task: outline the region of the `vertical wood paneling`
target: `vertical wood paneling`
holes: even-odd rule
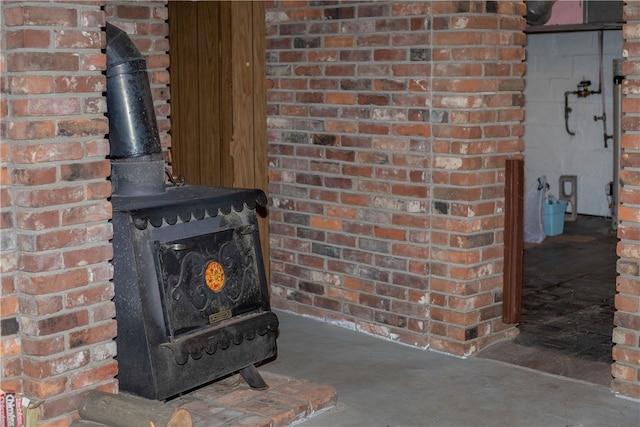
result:
[[[253,70],[255,66],[253,62],[252,49],[253,45],[251,41],[252,33],[252,2],[231,2],[231,23],[234,33],[231,60],[231,67],[233,78],[233,135],[231,143],[230,152],[233,163],[233,187],[252,187],[255,181],[254,175],[253,140],[253,130],[248,121],[253,122]]]
[[[220,47],[219,26],[210,24],[220,22],[220,2],[198,2],[197,23],[198,67],[196,71],[199,90],[194,100],[198,106],[198,136],[200,171],[200,179],[198,183],[203,184],[220,182],[220,168],[222,157],[220,141],[221,137],[220,120],[220,105],[221,101],[220,90],[221,74],[215,71],[220,61]]]
[[[169,2],[172,115],[172,154],[174,175],[183,174],[188,184],[235,187],[268,189],[267,175],[265,57],[265,15],[263,2],[225,2],[221,1],[191,2]],[[265,209],[259,220],[265,266],[269,278],[268,225]]]
[[[172,90],[172,105],[178,108],[172,108],[172,157],[174,173],[184,175],[188,183],[195,184],[200,182],[200,161],[199,147],[190,141],[199,141],[198,104],[192,94],[199,93],[198,79],[193,77],[198,69],[198,30],[197,25],[198,3],[190,2],[169,2],[171,52]]]
[[[264,2],[252,2],[252,24],[254,35],[252,39],[253,45],[253,110],[253,138],[254,144],[253,148],[254,160],[254,186],[260,188],[268,195],[268,168],[266,122],[266,81],[265,36],[266,32],[265,23],[265,9]],[[262,250],[265,260],[270,260],[268,238],[268,216],[265,208],[258,218],[261,235]],[[267,261],[265,267],[269,279],[270,266]]]
[[[253,81],[253,118],[254,126],[253,128],[255,176],[254,180],[266,193],[267,189],[267,168],[268,164],[267,153],[266,116],[266,87],[265,70],[266,66],[265,53],[265,38],[254,36],[252,40],[253,44],[253,62],[254,66]],[[253,2],[252,23],[254,34],[265,35],[265,11],[263,2]]]

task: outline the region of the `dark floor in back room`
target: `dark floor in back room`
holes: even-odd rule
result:
[[[520,334],[511,341],[496,344],[480,352],[479,357],[489,358],[559,375],[605,385],[610,385],[610,377],[616,270],[616,233],[611,227],[611,222],[608,218],[578,215],[576,222],[565,221],[563,233],[555,236],[547,236],[541,244],[526,244],[524,252],[522,298],[522,318],[519,326]]]

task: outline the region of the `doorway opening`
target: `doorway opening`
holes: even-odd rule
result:
[[[576,222],[566,222],[563,234],[547,237],[541,244],[525,244],[524,256],[522,300],[522,318],[519,326],[520,334],[511,341],[496,344],[480,352],[479,357],[493,359],[550,373],[610,387],[611,375],[612,332],[613,326],[616,267],[616,235],[607,218],[579,214]]]
[[[612,338],[616,286],[617,238],[611,219],[612,201],[608,187],[613,180],[614,163],[612,141],[602,137],[613,133],[613,61],[622,55],[622,35],[620,30],[601,31],[594,30],[559,33],[544,33],[528,34],[525,103],[525,193],[533,188],[538,177],[545,177],[550,186],[547,196],[558,198],[562,192],[559,181],[561,175],[577,175],[577,206],[570,206],[569,211],[577,209],[577,219],[571,221],[568,214],[561,234],[545,237],[542,243],[525,243],[522,296],[522,318],[519,326],[520,334],[510,342],[483,351],[479,356],[501,360],[539,370],[609,386],[611,382]],[[591,79],[594,91],[601,88],[602,92],[582,99],[571,99],[572,115],[565,121],[563,92],[575,90],[575,82]],[[609,119],[606,128],[602,120],[593,120],[605,114]]]

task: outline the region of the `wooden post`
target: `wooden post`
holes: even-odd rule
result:
[[[509,324],[519,323],[521,319],[522,277],[523,252],[524,248],[523,239],[524,228],[523,217],[524,183],[524,161],[520,159],[506,159],[505,191],[505,212],[504,255],[503,304],[503,322]]]

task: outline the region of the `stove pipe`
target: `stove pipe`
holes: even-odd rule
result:
[[[106,28],[107,43],[106,48],[107,68],[106,72],[107,82],[107,115],[109,119],[109,131],[112,191],[114,195],[131,196],[159,194],[165,192],[165,168],[145,60],[126,33],[108,22]]]

